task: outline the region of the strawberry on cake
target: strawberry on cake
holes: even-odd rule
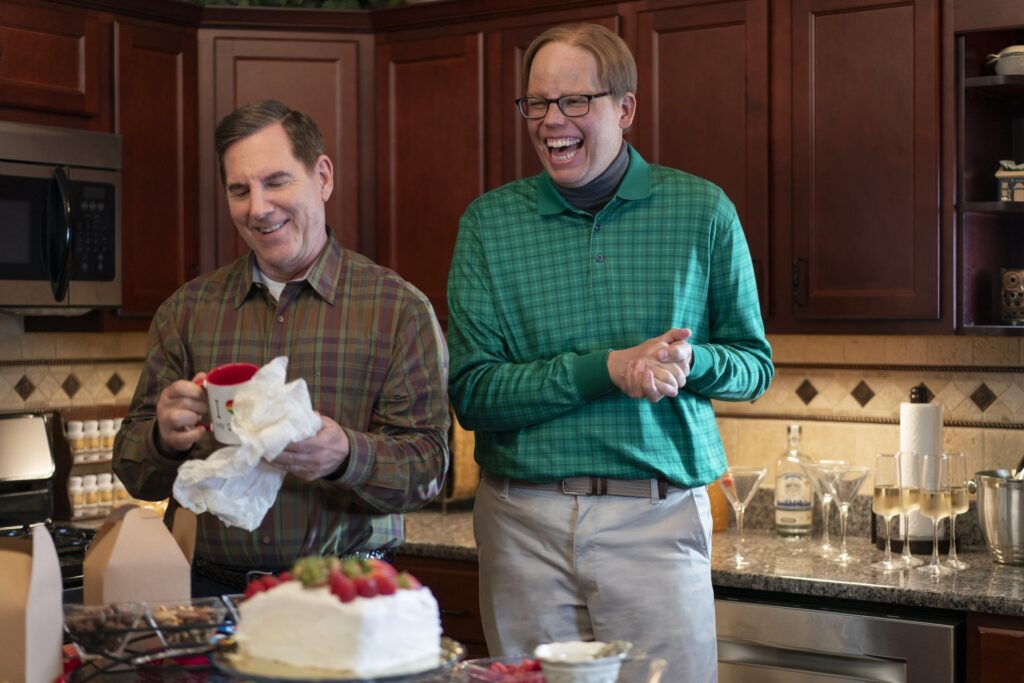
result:
[[[368,677],[421,671],[436,667],[440,659],[441,628],[438,605],[431,592],[408,573],[398,573],[390,564],[377,560],[309,557],[299,560],[289,572],[254,580],[248,587],[239,608],[239,622],[236,637],[239,659],[251,673],[268,670],[261,664],[279,665],[305,671]]]

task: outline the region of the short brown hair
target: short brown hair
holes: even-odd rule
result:
[[[573,23],[555,26],[546,30],[534,39],[527,49],[524,56],[523,81],[524,95],[527,89],[533,61],[538,51],[548,43],[561,42],[590,52],[597,62],[598,76],[604,87],[614,98],[621,98],[628,92],[636,93],[637,83],[637,70],[635,60],[629,48],[620,36],[601,25],[589,23]]]
[[[291,109],[277,100],[261,100],[246,104],[227,115],[219,122],[215,130],[215,145],[222,182],[226,182],[224,159],[227,149],[236,142],[252,135],[273,124],[281,123],[292,145],[292,153],[309,171],[313,170],[319,157],[325,153],[325,146],[322,134],[313,120],[301,112]]]

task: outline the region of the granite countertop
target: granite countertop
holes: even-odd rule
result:
[[[712,579],[715,587],[753,590],[779,594],[841,599],[895,605],[1019,616],[1024,616],[1024,567],[997,565],[984,548],[969,548],[959,552],[960,559],[969,564],[969,568],[937,579],[913,570],[884,573],[871,568],[870,563],[880,560],[882,553],[865,537],[848,538],[848,548],[858,561],[844,568],[818,556],[816,552],[820,539],[815,535],[810,540],[787,541],[766,530],[745,530],[744,554],[753,564],[740,570],[729,565],[739,536],[733,527],[727,531],[713,534]],[[447,512],[427,510],[406,515],[406,543],[400,550],[411,555],[461,560],[476,560],[476,551],[472,528],[472,513],[467,511]]]

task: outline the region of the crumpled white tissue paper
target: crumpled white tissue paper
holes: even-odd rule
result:
[[[257,528],[274,502],[285,476],[284,471],[269,464],[291,443],[314,436],[321,429],[321,418],[313,411],[307,385],[302,378],[285,384],[288,357],[280,356],[261,368],[246,385],[240,388],[234,399],[232,428],[242,445],[221,448],[202,460],[188,460],[180,466],[173,488],[174,498],[184,507],[196,513],[211,512],[226,524],[251,531]]]

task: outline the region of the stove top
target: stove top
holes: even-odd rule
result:
[[[81,588],[83,581],[83,570],[84,556],[95,534],[95,530],[73,526],[66,522],[47,522],[42,524],[49,530],[57,551],[62,577],[64,589],[75,588]],[[16,538],[28,536],[35,525],[14,526],[0,529],[0,537]]]

